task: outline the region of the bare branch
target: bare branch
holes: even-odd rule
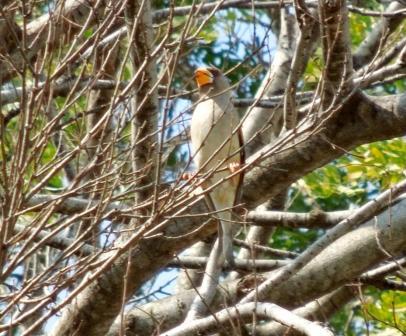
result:
[[[132,137],[133,147],[132,156],[134,173],[140,173],[138,183],[144,187],[150,185],[155,176],[152,168],[155,164],[154,149],[157,143],[155,133],[157,126],[157,94],[155,89],[158,84],[155,63],[150,60],[153,47],[152,15],[149,1],[135,1],[128,4],[126,15],[130,25],[129,34],[131,57],[134,73],[133,102],[132,106],[133,120],[133,130]],[[129,297],[138,286],[134,280],[140,276],[136,267],[128,267],[127,263],[132,260],[139,264],[141,260],[137,260],[137,254],[123,248],[114,260],[115,266],[99,278],[100,269],[92,275],[99,277],[98,282],[88,286],[82,293],[76,297],[74,302],[75,310],[65,309],[64,313],[53,331],[53,335],[67,335],[72,333],[74,328],[76,334],[81,332],[75,327],[79,322],[81,330],[89,335],[102,333],[106,331],[114,318],[122,307],[122,297]],[[135,194],[135,203],[140,204],[150,197],[150,192],[145,188],[140,188]],[[106,300],[106,294],[110,297],[108,309],[98,306],[100,301],[94,300],[89,303],[88,296],[99,296],[100,300]],[[103,290],[102,294],[98,285],[101,281],[106,283],[106,287],[110,287],[110,292]],[[100,321],[101,316],[93,313],[102,308],[103,322],[94,323],[94,319]],[[132,279],[129,283],[121,281],[125,275]],[[143,223],[137,219],[133,223],[133,228]],[[138,211],[141,215],[150,213],[145,209]],[[82,318],[87,314],[86,323]],[[143,274],[144,279],[149,275]],[[117,283],[114,279],[120,279]],[[115,293],[114,297],[109,295]],[[89,316],[90,311],[94,312]]]
[[[306,318],[323,312],[313,300],[325,304],[327,315],[349,300],[354,282],[359,292],[367,282],[382,288],[404,289],[405,276],[400,272],[405,242],[405,197],[400,197],[380,205],[382,194],[375,204],[346,212],[297,214],[284,212],[292,183],[360,145],[406,134],[406,94],[383,96],[384,83],[405,78],[406,50],[403,35],[393,33],[404,14],[404,7],[383,13],[376,21],[388,28],[376,35],[379,41],[367,65],[351,76],[351,42],[347,30],[348,12],[379,17],[379,12],[349,6],[343,1],[284,1],[215,0],[178,7],[170,0],[169,7],[146,0],[68,0],[60,2],[3,1],[0,6],[0,202],[1,322],[0,333],[28,335],[39,334],[51,326],[49,335],[132,335],[157,334],[181,324],[188,313],[192,320],[237,304],[270,278],[272,290],[258,291],[263,303],[273,302]],[[197,101],[192,76],[194,65],[211,58],[223,70],[230,68],[230,78],[241,78],[232,86],[243,96],[231,102],[247,114],[238,125],[245,130],[245,146],[250,156],[235,174],[245,174],[244,196],[236,208],[240,216],[234,226],[246,240],[235,239],[234,253],[239,249],[235,267],[216,267],[206,258],[183,257],[188,246],[217,235],[216,220],[221,211],[206,208],[203,197],[224,182],[235,183],[233,173],[207,189],[209,174],[198,173],[187,183],[180,178],[182,171],[192,170],[187,146],[191,106]],[[174,268],[200,269],[207,266],[203,289],[194,284],[172,296],[171,288],[163,289],[161,274]],[[296,227],[317,227],[325,237],[308,247],[301,238],[290,252],[282,242],[293,230],[276,230],[275,226]],[[300,79],[319,39],[314,21],[323,28],[324,65],[315,58],[308,68],[311,81],[304,82]],[[240,322],[237,314],[215,331],[237,334]],[[348,291],[333,309],[323,299],[346,285]],[[244,327],[254,329],[269,320],[256,312]],[[278,334],[287,331],[274,321],[266,324]],[[302,39],[295,24],[310,23],[307,31],[302,24]],[[250,98],[247,91],[260,84],[260,90]],[[238,31],[242,27],[253,34],[254,40]],[[255,83],[255,78],[265,76],[263,83]],[[296,4],[298,20],[291,13]],[[157,294],[171,296],[158,301]],[[244,60],[238,60],[244,45]],[[308,87],[313,91],[295,93]],[[285,107],[285,127],[281,124]],[[204,273],[195,270],[196,279]],[[195,299],[199,290],[204,297]]]
[[[253,260],[239,259],[235,259],[235,266],[231,267],[227,266],[223,267],[223,270],[230,270],[255,271],[269,271],[278,268],[287,264],[289,262],[282,260],[263,260],[259,259]],[[204,268],[208,263],[209,258],[205,257],[189,257],[181,257],[177,260],[174,260],[167,265],[169,267],[174,267],[179,268],[183,267],[187,268],[200,269]],[[206,300],[206,304],[209,305],[209,301]],[[207,270],[204,272],[208,273]],[[201,290],[198,292],[201,293]]]
[[[402,268],[406,263],[406,257],[399,259],[378,267],[363,274],[360,278],[361,280],[365,280],[384,276],[397,270]]]
[[[268,247],[267,246],[259,245],[255,242],[248,242],[237,239],[234,239],[233,241],[235,245],[236,245],[251,251],[253,249],[265,255],[269,255],[276,256],[284,258],[293,258],[297,256],[298,254],[294,252],[287,251]]]
[[[379,46],[383,44],[387,39],[390,33],[392,33],[402,22],[402,16],[396,16],[383,17],[378,23],[374,25],[372,31],[367,35],[366,39],[362,42],[354,53],[353,60],[354,68],[357,69],[369,63],[374,57],[379,50]],[[401,1],[392,1],[384,13],[390,13],[405,9]]]
[[[22,50],[18,45],[8,50],[3,54],[7,61],[0,62],[0,83],[8,80],[13,76],[16,70],[20,71],[25,63],[30,66],[38,55],[38,52],[46,46],[48,48],[48,52],[52,49],[56,49],[63,43],[71,42],[71,47],[78,44],[78,39],[87,28],[91,27],[98,18],[95,14],[104,12],[102,6],[104,2],[95,0],[87,1],[68,0],[58,4],[56,10],[52,13],[44,15],[27,25],[26,31],[25,43],[30,45],[29,50]],[[109,14],[110,20],[104,21],[111,27],[117,24],[120,11],[116,12],[117,9],[114,5]],[[94,35],[83,44],[83,48],[88,45],[94,42],[96,36]],[[68,63],[64,62],[64,68]],[[11,65],[8,60],[12,60]],[[68,61],[72,62],[73,58]]]
[[[332,2],[328,2],[319,0],[319,16],[323,54],[325,65],[323,76],[322,91],[320,94],[322,102],[321,105],[324,111],[331,108],[350,91],[352,87],[349,79],[352,73],[352,60],[350,44],[350,37],[348,23],[348,9],[344,0],[340,0]]]
[[[385,12],[373,11],[358,7],[353,6],[348,4],[348,8],[351,12],[365,16],[369,16],[383,18],[381,17],[390,18],[401,18],[406,16],[406,9],[401,9],[388,12]]]
[[[400,76],[398,75],[406,76],[406,62],[402,62],[402,56],[406,54],[406,46],[404,46],[402,51],[399,56],[399,58],[394,64],[390,64],[383,67],[375,71],[358,78],[354,79],[354,84],[362,87],[366,87],[376,82],[381,82],[387,78],[395,75]]]
[[[294,228],[322,228],[326,229],[334,226],[352,214],[353,210],[348,210],[332,212],[313,211],[309,213],[295,213],[272,211],[265,211],[255,210],[249,212],[246,217],[247,221],[252,221],[254,225],[260,225],[281,227]]]
[[[175,294],[185,290],[198,287],[202,283],[203,273],[199,270],[182,268],[179,272],[176,281],[176,285]],[[206,240],[198,242],[190,247],[186,252],[186,257],[207,257],[209,254],[213,245],[212,239],[209,241]]]
[[[295,3],[296,16],[300,30],[300,32],[292,61],[292,63],[286,87],[284,101],[284,128],[289,130],[295,128],[297,123],[296,96],[296,87],[301,76],[304,71],[316,40],[318,36],[318,27],[314,18],[317,14],[314,10],[310,13],[307,8],[304,0],[297,0]]]
[[[196,319],[201,317],[205,315],[206,311],[210,310],[209,308],[213,300],[215,294],[215,290],[218,284],[222,269],[222,257],[221,259],[222,251],[220,242],[220,238],[217,238],[212,249],[208,258],[204,258],[206,262],[205,272],[203,278],[202,283],[200,287],[197,291],[196,295],[191,305],[188,313],[186,316],[184,323],[185,324]]]

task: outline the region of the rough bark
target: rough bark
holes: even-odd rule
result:
[[[277,304],[289,309],[299,307],[352,281],[365,271],[394,256],[403,254],[406,241],[406,228],[404,224],[406,211],[406,203],[404,199],[389,210],[370,220],[357,229],[350,232],[338,239],[324,250],[306,266],[288,280],[274,287],[266,296],[266,300]],[[126,316],[126,335],[141,335],[145,332],[151,333],[157,328],[163,330],[173,327],[180,322],[187,311],[195,294],[194,290],[189,290],[167,298],[130,310]],[[236,303],[245,295],[246,291],[254,287],[255,283],[252,276],[248,276],[240,280],[223,284],[218,288],[215,300],[211,307],[213,309],[226,303],[231,306]],[[116,323],[109,332],[109,336],[117,335],[118,331]],[[258,281],[261,281],[261,275],[258,275]]]
[[[404,135],[406,130],[406,95],[374,97],[367,96],[361,92],[357,92],[343,104],[336,118],[331,118],[324,123],[324,128],[317,132],[309,131],[294,141],[295,145],[291,142],[281,148],[273,149],[274,145],[269,145],[258,152],[247,160],[254,165],[262,158],[267,157],[261,161],[260,166],[254,168],[245,175],[243,200],[248,208],[258,205],[275,195],[295,181],[310,172],[341,156],[350,150],[362,144],[393,138]]]

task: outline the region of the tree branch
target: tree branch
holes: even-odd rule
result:
[[[236,239],[233,240],[233,241],[235,245],[239,246],[243,248],[251,251],[253,249],[257,251],[266,255],[270,255],[285,258],[293,258],[299,255],[295,252],[288,251],[272,248],[267,246],[259,245],[255,242],[250,243],[242,240]]]
[[[323,70],[322,87],[320,95],[323,112],[336,105],[352,89],[351,82],[347,80],[350,78],[352,71],[352,61],[350,45],[350,37],[348,23],[348,11],[345,0],[339,0],[330,2],[319,0],[319,15],[322,47],[325,66]]]
[[[336,118],[331,118],[324,123],[323,129],[316,132],[311,129],[296,137],[291,141],[286,140],[281,144],[269,144],[247,159],[247,165],[254,168],[245,174],[243,201],[248,208],[259,205],[276,195],[298,179],[310,172],[341,156],[357,146],[363,144],[404,135],[406,128],[406,94],[389,96],[375,97],[367,96],[357,92],[343,104],[339,112],[339,123]]]
[[[203,273],[198,269],[183,269],[185,268],[179,270],[176,281],[175,294],[185,290],[198,287],[202,283]],[[186,252],[186,257],[207,257],[210,253],[213,246],[213,243],[212,239],[206,239],[196,243],[189,248]]]
[[[21,70],[24,64],[31,65],[43,48],[47,47],[49,52],[56,49],[66,43],[78,43],[77,36],[81,36],[82,32],[93,25],[98,19],[96,13],[103,13],[102,6],[105,2],[92,0],[88,1],[80,0],[69,0],[58,4],[54,12],[42,16],[36,20],[28,24],[24,32],[26,32],[25,43],[31,47],[28,49],[20,48],[19,43],[2,54],[7,56],[5,61],[0,62],[0,83],[4,82],[12,78],[17,70]],[[111,27],[119,23],[118,17],[119,11],[113,7],[104,21]],[[91,38],[87,39],[84,45],[91,45],[95,39],[95,34]],[[12,67],[8,60],[11,60]]]
[[[294,18],[286,7],[281,10],[281,27],[278,39],[278,48],[271,66],[268,70],[254,98],[258,100],[265,98],[266,99],[283,93],[289,73],[292,60],[296,44],[296,24]],[[242,127],[243,135],[247,154],[250,155],[260,148],[267,144],[278,135],[281,128],[282,116],[282,109],[275,109],[271,114],[269,110],[259,107],[254,107],[247,110]]]
[[[332,316],[346,304],[346,303],[354,298],[354,290],[349,286],[343,286],[324,296],[292,311],[295,315],[321,323],[327,323]],[[260,336],[277,335],[283,335],[288,331],[287,327],[275,322],[269,322],[258,325],[255,330],[256,335]],[[294,336],[299,333],[289,330],[289,336]]]
[[[395,204],[387,211],[370,220],[360,227],[348,233],[329,245],[307,265],[288,280],[277,285],[267,292],[266,300],[290,309],[298,307],[350,282],[372,267],[388,259],[388,252],[394,256],[401,254],[406,243],[406,227],[403,223],[406,219],[406,199]],[[126,316],[127,336],[134,336],[140,333],[152,334],[155,327],[165,330],[178,324],[185,315],[195,293],[193,289],[130,310]],[[249,275],[239,280],[220,284],[211,308],[218,307],[226,302],[231,306],[239,301],[250,289],[254,289],[263,279],[262,275],[253,276]],[[109,336],[118,335],[116,323],[109,332]],[[381,251],[383,246],[386,252]]]
[[[318,37],[318,27],[314,18],[318,13],[315,11],[309,12],[304,0],[295,0],[295,5],[296,17],[300,30],[298,41],[296,46],[288,79],[285,91],[284,104],[283,108],[284,110],[284,128],[289,130],[295,128],[297,123],[296,96],[296,88],[299,80],[306,67],[314,45]]]
[[[271,303],[256,302],[254,303],[250,303],[238,305],[235,307],[225,309],[217,313],[213,316],[183,324],[167,332],[162,333],[161,336],[178,336],[195,335],[201,333],[206,333],[216,331],[223,325],[228,324],[230,319],[240,319],[245,322],[250,321],[253,315],[254,314],[260,318],[272,319],[284,325],[292,328],[310,336],[333,336],[333,333],[327,329],[298,316],[283,308]]]
[[[239,259],[235,259],[235,266],[232,267],[228,266],[224,266],[222,270],[235,270],[250,271],[269,271],[283,266],[287,264],[288,262],[284,260],[263,260],[257,259],[253,260]],[[186,268],[199,269],[203,269],[208,262],[209,258],[205,257],[190,257],[186,256],[184,257],[179,257],[178,260],[174,260],[167,265],[167,267]]]
[[[396,75],[401,75],[406,76],[406,62],[403,62],[402,59],[406,53],[406,44],[402,50],[397,61],[395,63],[387,65],[372,72],[359,77],[354,80],[354,85],[358,85],[361,87],[366,87],[370,85],[375,82],[381,82],[387,78]]]
[[[155,153],[157,144],[157,110],[158,102],[156,89],[157,79],[156,65],[152,58],[153,42],[152,14],[149,1],[135,1],[127,3],[126,18],[129,25],[129,37],[130,45],[127,51],[130,55],[133,67],[132,88],[133,97],[132,112],[133,117],[132,122],[133,129],[132,136],[132,167],[139,187],[135,193],[135,204],[139,205],[150,197],[151,191],[149,187],[152,182],[159,183],[159,180],[155,181],[154,167],[156,163]],[[59,336],[75,334],[97,335],[104,334],[108,329],[116,315],[123,309],[124,301],[138,288],[140,276],[145,281],[151,273],[144,271],[140,273],[138,267],[143,263],[138,254],[139,250],[135,251],[129,246],[131,239],[135,239],[140,233],[137,229],[146,223],[137,217],[130,226],[136,233],[132,235],[127,233],[123,234],[118,245],[122,249],[118,253],[113,265],[104,274],[98,274],[101,268],[89,275],[88,280],[93,276],[97,276],[97,281],[90,284],[77,296],[71,304],[76,309],[65,308],[63,313],[52,333]],[[150,207],[136,210],[135,215],[145,215],[152,219]],[[144,262],[151,262],[150,256],[145,256]],[[101,302],[109,302],[109,305],[100,305]],[[158,260],[154,260],[153,264],[159,264]],[[149,244],[150,240],[144,243]],[[92,300],[87,299],[92,296]],[[157,250],[154,246],[153,251]],[[100,287],[101,283],[105,284]]]
[[[372,31],[368,33],[368,34],[364,41],[362,42],[354,53],[353,57],[353,61],[354,69],[358,69],[367,64],[368,64],[381,49],[380,46],[384,44],[388,37],[403,21],[402,16],[391,16],[387,17],[382,17],[378,23],[374,25]],[[392,1],[385,11],[385,13],[389,13],[396,12],[400,10],[404,9],[404,5],[399,1]]]
[[[280,284],[281,282],[286,281],[295,273],[316,257],[320,252],[339,238],[347,233],[352,229],[363,222],[388,205],[401,194],[406,192],[406,180],[405,180],[394,187],[382,193],[375,199],[365,204],[348,217],[339,223],[309,247],[291,263],[269,278],[253,291],[248,294],[241,302],[245,303],[257,298],[261,299],[270,289]]]
[[[352,214],[355,211],[349,210],[331,212],[313,211],[306,213],[292,213],[280,211],[265,211],[255,210],[249,212],[246,217],[247,221],[252,221],[254,225],[259,225],[292,228],[322,228],[326,229],[334,226]]]
[[[206,261],[206,265],[201,285],[197,291],[196,295],[185,318],[184,324],[187,324],[192,321],[205,315],[206,311],[208,311],[211,304],[215,295],[215,290],[218,284],[222,269],[222,264],[224,260],[222,258],[222,249],[220,241],[220,238],[217,238],[211,251],[208,258],[204,258]]]

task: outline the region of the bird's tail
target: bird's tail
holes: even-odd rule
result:
[[[223,264],[225,260],[226,265],[230,267],[234,266],[233,243],[233,224],[230,222],[231,218],[231,211],[226,211],[222,213],[218,216],[222,218],[220,220],[221,227],[219,228],[220,238],[222,253],[223,258],[222,262]]]
[[[220,260],[219,261],[219,265],[223,266],[225,262],[227,266],[232,267],[234,266],[233,245],[234,229],[235,227],[232,222],[232,214],[231,210],[225,210],[217,213],[216,217],[219,219],[219,225],[218,229],[220,246],[222,251]],[[232,205],[219,201],[223,196],[223,191],[217,189],[211,193],[211,197],[206,197],[207,204],[212,211],[226,208]]]

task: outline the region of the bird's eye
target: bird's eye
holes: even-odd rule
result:
[[[220,70],[214,67],[212,67],[208,68],[208,69],[213,76],[218,77],[216,76],[220,75]]]

